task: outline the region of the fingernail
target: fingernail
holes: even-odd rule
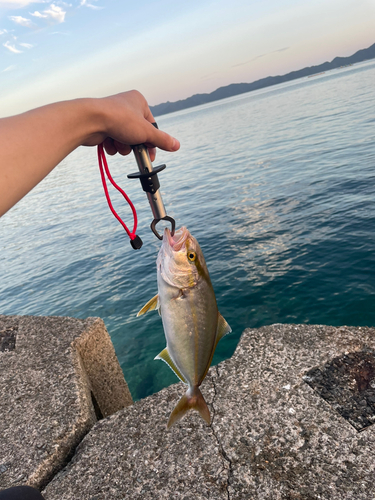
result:
[[[149,151],[149,155],[152,161],[155,159],[156,155],[156,148],[150,148]]]
[[[179,149],[180,145],[179,141],[177,139],[173,138],[172,148],[171,146],[172,151],[177,151]]]

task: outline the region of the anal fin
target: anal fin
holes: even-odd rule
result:
[[[160,359],[164,361],[172,370],[183,383],[187,384],[187,383],[183,376],[172,360],[168,351],[167,347],[162,351],[154,358],[155,360]]]

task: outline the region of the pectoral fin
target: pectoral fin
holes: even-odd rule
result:
[[[138,313],[137,316],[138,317],[142,315],[151,310],[154,310],[158,308],[158,295],[157,293],[151,300],[146,303]]]
[[[180,380],[186,384],[187,384],[183,376],[174,363],[170,356],[167,348],[166,348],[158,354],[154,359],[160,359],[164,361],[172,370],[177,376]]]

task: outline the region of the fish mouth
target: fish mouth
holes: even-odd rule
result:
[[[179,230],[175,231],[174,235],[172,237],[169,227],[165,229],[163,237],[163,243],[166,243],[172,250],[177,252],[180,251],[185,244],[187,240],[189,235],[189,231],[183,225]]]

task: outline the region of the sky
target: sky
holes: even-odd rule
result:
[[[375,0],[191,0],[187,1],[171,0],[72,0],[68,1],[0,0],[0,116],[12,115],[50,102],[81,97],[100,97],[135,88],[144,94],[150,105],[186,98],[196,93],[211,92],[217,88],[231,83],[250,82],[267,76],[281,74],[331,60],[336,56],[346,56],[375,43]]]

